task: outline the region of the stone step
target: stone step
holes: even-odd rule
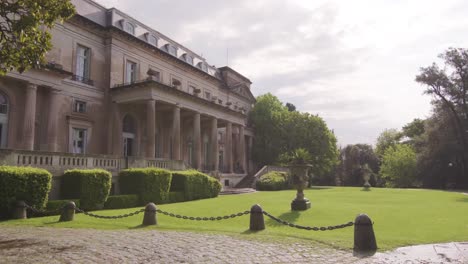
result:
[[[226,188],[219,193],[222,195],[238,194],[251,193],[256,192],[256,190],[252,188]]]

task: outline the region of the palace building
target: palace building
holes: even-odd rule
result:
[[[58,181],[63,170],[71,168],[102,168],[110,170],[116,176],[119,170],[130,167],[156,166],[171,169],[193,168],[217,175],[225,186],[233,186],[254,169],[250,154],[254,135],[246,117],[256,101],[250,90],[251,80],[229,67],[218,68],[209,64],[204,58],[166,36],[114,8],[108,9],[90,0],[72,0],[78,14],[62,24],[58,24],[51,30],[53,47],[46,56],[47,66],[21,73],[11,72],[0,78],[0,160],[3,164],[47,168]]]

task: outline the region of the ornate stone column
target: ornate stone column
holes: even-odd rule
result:
[[[53,152],[59,152],[58,145],[58,131],[57,126],[59,114],[59,104],[60,90],[54,89],[50,89],[49,100],[48,122],[47,127],[47,139],[48,151]]]
[[[219,153],[218,138],[218,134],[217,119],[213,117],[211,121],[211,148],[212,146],[211,155],[211,167],[212,165],[214,171],[219,171]]]
[[[181,160],[181,149],[180,142],[181,144],[180,135],[180,106],[176,105],[173,110],[173,121],[172,132],[173,142],[172,151],[173,155],[172,159],[177,160]]]
[[[156,117],[156,112],[155,105],[156,103],[154,99],[151,99],[146,102],[147,113],[146,117],[147,117],[146,121],[147,129],[147,137],[146,156],[149,158],[154,158],[155,156],[155,149]]]
[[[193,135],[193,143],[194,157],[193,155],[195,169],[200,170],[202,169],[201,162],[202,157],[201,140],[201,128],[200,113],[196,112],[194,115],[193,124],[193,130],[194,128]],[[205,161],[205,164],[207,164],[207,161]]]
[[[225,165],[228,173],[232,173],[233,171],[233,166],[232,139],[232,123],[228,122],[227,121],[226,128],[226,132],[225,151],[225,157],[226,157],[225,161]]]
[[[246,160],[245,141],[245,135],[244,126],[241,125],[239,128],[239,153],[240,165],[244,173],[247,173]]]
[[[26,89],[25,104],[24,108],[23,131],[23,135],[24,149],[29,150],[34,150],[35,123],[36,100],[37,92],[37,85],[28,82]]]

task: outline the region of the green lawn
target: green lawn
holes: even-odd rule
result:
[[[309,189],[305,193],[312,203],[312,208],[302,212],[290,212],[290,202],[295,195],[295,191],[259,192],[250,194],[222,196],[217,198],[174,204],[168,204],[157,206],[162,210],[190,216],[221,216],[248,210],[254,204],[259,203],[264,210],[282,219],[303,225],[316,226],[324,226],[342,224],[353,220],[359,212],[368,214],[375,223],[374,228],[379,249],[383,250],[415,244],[456,241],[468,241],[468,196],[459,193],[429,190],[405,189],[382,189],[374,188],[370,191],[363,191],[359,188],[330,187]],[[353,227],[330,231],[307,231],[284,226],[265,218],[266,230],[253,233],[249,232],[249,215],[226,220],[203,222],[178,219],[158,214],[158,227],[143,227],[148,229],[181,230],[237,234],[245,238],[261,239],[281,241],[285,236],[293,238],[312,240],[342,248],[353,248]],[[142,214],[121,220],[111,220],[91,218],[81,214],[77,214],[74,222],[58,223],[58,216],[0,222],[0,226],[17,225],[81,228],[114,229],[124,229],[141,228]],[[132,209],[99,211],[96,214],[107,215],[115,215],[134,211],[139,208]]]

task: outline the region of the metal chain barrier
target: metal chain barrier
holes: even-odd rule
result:
[[[63,207],[48,211],[39,210],[25,203],[25,208],[31,211],[32,213],[37,214],[45,215],[49,215],[53,214],[58,213],[62,210]]]
[[[140,213],[145,212],[145,209],[141,209],[131,213],[121,215],[113,216],[108,216],[98,215],[88,212],[85,211],[77,207],[74,209],[78,212],[80,212],[88,216],[103,219],[119,219],[128,217],[140,214]]]
[[[159,213],[161,213],[168,216],[177,218],[182,219],[200,221],[208,221],[223,220],[237,217],[245,215],[250,214],[250,211],[238,212],[240,213],[228,215],[215,217],[197,217],[185,216],[177,214],[170,213],[162,210],[160,209],[155,210]]]
[[[303,226],[287,222],[287,221],[278,218],[272,215],[265,211],[263,211],[263,214],[269,217],[275,221],[281,224],[296,228],[305,230],[322,231],[339,229],[353,226],[354,224],[353,222],[349,222],[345,224],[332,226],[322,227],[317,227]]]

